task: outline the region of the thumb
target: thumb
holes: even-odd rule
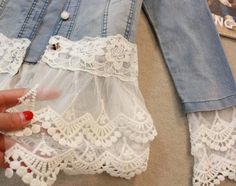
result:
[[[0,131],[6,132],[11,131],[18,130],[26,126],[33,118],[33,113],[30,111],[26,111],[22,112],[14,112],[4,113],[0,113]]]

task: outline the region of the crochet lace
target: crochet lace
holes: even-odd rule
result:
[[[0,73],[8,73],[12,75],[15,75],[20,67],[22,63],[27,49],[30,44],[30,40],[22,38],[18,39],[15,39],[9,38],[0,33]]]
[[[54,36],[50,39],[49,44],[39,63],[26,71],[24,65],[16,83],[16,87],[29,86],[30,90],[22,97],[18,99],[22,104],[8,110],[9,112],[29,109],[34,112],[34,118],[28,126],[21,130],[6,134],[17,142],[6,151],[5,158],[10,166],[5,173],[9,178],[15,173],[21,177],[24,183],[37,186],[53,185],[60,170],[68,174],[93,174],[105,172],[111,175],[128,179],[146,170],[149,156],[149,145],[157,134],[151,117],[146,108],[138,88],[137,78],[138,72],[137,50],[135,44],[130,43],[120,35],[103,38],[85,38],[79,41],[71,41],[60,36]],[[50,88],[55,87],[60,89],[62,96],[57,100],[37,101],[41,87]],[[9,87],[13,83],[9,82]]]
[[[193,185],[200,186],[208,186],[219,185],[226,177],[232,180],[236,180],[236,115],[236,107],[231,108],[220,111],[215,111],[194,113],[188,114],[188,118],[190,129],[192,150],[192,154],[194,157],[194,172]]]

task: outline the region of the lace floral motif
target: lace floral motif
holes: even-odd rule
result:
[[[105,172],[113,176],[129,179],[135,175],[140,173],[146,170],[149,153],[149,148],[147,148],[142,152],[138,154],[129,146],[124,137],[122,147],[118,153],[119,155],[114,154],[107,149],[101,153],[88,143],[89,142],[84,141],[83,144],[86,148],[84,150],[79,152],[75,149],[64,150],[64,152],[56,152],[52,147],[48,146],[44,140],[41,141],[32,152],[26,148],[19,144],[14,145],[13,147],[6,152],[5,158],[11,167],[6,170],[6,176],[11,177],[14,171],[21,177],[24,183],[32,185],[43,186],[52,185],[56,180],[58,173],[62,170],[68,174],[98,174]]]
[[[188,118],[190,129],[192,150],[192,154],[194,157],[195,162],[194,167],[194,173],[193,184],[197,186],[212,186],[217,185],[227,177],[231,179],[236,181],[236,147],[235,143],[236,139],[236,110],[234,107],[225,111],[217,111],[205,112],[194,113],[188,114]]]
[[[0,73],[8,73],[12,75],[15,75],[18,71],[22,63],[27,49],[30,44],[30,41],[27,39],[14,39],[8,38],[2,34],[0,32]]]
[[[120,78],[122,80],[127,81],[136,80],[138,73],[138,67],[137,52],[136,45],[129,42],[121,35],[120,35],[103,38],[91,38],[87,37],[77,42],[69,40],[63,37],[59,36],[54,36],[50,39],[49,44],[41,60],[41,61],[46,63],[52,67],[56,68],[60,68],[73,71],[80,70],[89,72],[89,73],[104,77],[113,76]],[[58,49],[53,49],[51,45],[56,44],[59,46]]]

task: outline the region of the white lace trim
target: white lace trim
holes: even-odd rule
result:
[[[194,154],[194,170],[193,185],[196,186],[210,186],[219,185],[221,181],[224,181],[226,177],[232,180],[236,181],[236,151],[233,149],[228,150],[228,151],[221,155],[217,153],[206,152],[206,150],[203,146],[202,148],[199,147],[197,154]]]
[[[113,176],[117,176],[128,179],[146,170],[149,154],[149,143],[157,134],[151,118],[148,112],[137,103],[132,106],[134,108],[132,117],[128,116],[124,113],[120,113],[116,116],[109,117],[102,99],[100,113],[96,118],[89,111],[78,118],[74,107],[77,103],[73,98],[70,105],[64,112],[59,114],[49,105],[38,110],[34,110],[37,106],[37,91],[38,85],[37,85],[19,99],[22,104],[8,111],[15,111],[21,107],[25,108],[31,107],[34,113],[34,120],[25,129],[7,134],[13,137],[17,142],[13,147],[7,150],[5,158],[10,166],[5,173],[7,177],[11,177],[15,171],[20,176],[24,182],[33,186],[42,186],[51,185],[56,181],[56,177],[61,169],[68,174],[92,174],[106,172]],[[43,135],[38,142],[36,135]],[[44,140],[45,136],[48,139]]]
[[[83,151],[79,152],[75,149],[70,149],[63,152],[57,152],[51,147],[46,144],[45,140],[42,140],[36,147],[33,151],[29,150],[21,145],[20,144],[16,144],[6,152],[5,157],[6,162],[8,162],[10,167],[6,171],[6,176],[10,177],[13,175],[13,171],[22,178],[23,182],[32,186],[43,186],[52,185],[56,180],[57,175],[61,170],[68,174],[74,175],[77,174],[98,174],[105,172],[113,176],[129,179],[135,175],[140,173],[146,170],[149,153],[149,148],[147,148],[142,152],[138,154],[127,144],[125,139],[123,139],[123,144],[120,152],[118,152],[119,155],[114,154],[108,150],[104,150],[102,153],[98,153],[98,151],[86,141],[82,144],[87,146]]]
[[[150,115],[139,106],[134,105],[134,111],[133,118],[131,118],[122,113],[119,114],[111,120],[105,110],[103,100],[101,100],[101,110],[99,116],[95,120],[91,113],[86,113],[80,117],[73,118],[75,111],[73,107],[76,103],[72,102],[70,107],[66,109],[62,115],[53,110],[50,106],[46,107],[34,112],[34,118],[30,125],[24,128],[24,130],[19,131],[9,132],[8,135],[21,136],[28,136],[39,133],[41,130],[46,129],[49,135],[51,135],[54,140],[59,142],[62,145],[66,145],[72,147],[78,147],[82,143],[83,139],[89,140],[93,144],[97,146],[110,147],[114,143],[122,136],[125,136],[131,140],[137,143],[146,143],[153,140],[157,133]],[[36,96],[37,92],[37,85],[29,91],[24,96],[18,99],[23,105],[30,106],[35,105]]]
[[[232,106],[232,108],[220,111],[201,112],[188,114],[188,118],[190,130],[192,150],[191,151],[194,158],[194,172],[193,185],[202,186],[212,186],[217,185],[227,177],[231,179],[236,181],[236,116],[236,108]]]
[[[0,73],[8,73],[12,75],[15,75],[18,71],[23,61],[24,55],[25,57],[26,51],[27,49],[30,44],[30,40],[24,38],[16,39],[9,38],[0,33]]]
[[[137,79],[138,72],[138,68],[137,49],[136,45],[131,43],[122,36],[119,35],[102,38],[94,38],[86,37],[78,41],[72,41],[61,36],[54,36],[50,39],[49,44],[43,56],[42,57],[41,62],[47,63],[49,65],[54,68],[59,68],[67,70],[75,71],[80,70],[88,72],[95,75],[107,77],[112,76],[119,78],[125,81],[131,81]]]

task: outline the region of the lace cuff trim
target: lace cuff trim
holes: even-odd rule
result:
[[[134,105],[134,111],[133,118],[129,117],[123,113],[119,113],[114,119],[110,119],[107,114],[104,106],[103,100],[101,100],[101,110],[99,116],[95,119],[91,113],[86,113],[78,118],[73,118],[73,114],[76,111],[72,108],[76,103],[72,102],[70,107],[66,109],[62,115],[53,110],[50,106],[41,109],[34,112],[34,118],[30,125],[19,131],[9,132],[8,135],[15,136],[30,136],[39,133],[45,129],[46,129],[48,133],[54,140],[59,142],[62,145],[73,147],[78,147],[84,139],[88,140],[93,144],[97,146],[105,147],[109,147],[113,144],[117,142],[118,138],[125,136],[131,140],[137,143],[146,143],[153,140],[157,134],[156,130],[153,124],[151,116],[143,109],[140,106]],[[32,89],[24,96],[18,99],[24,105],[31,106],[35,104],[35,102],[37,91],[37,86]],[[66,118],[72,118],[72,120],[66,120]]]
[[[68,174],[93,174],[105,172],[111,175],[128,179],[146,170],[149,156],[149,143],[157,134],[151,118],[149,114],[145,109],[138,105],[134,105],[133,117],[129,117],[122,112],[112,119],[109,118],[104,106],[103,100],[101,100],[101,108],[100,113],[96,119],[88,112],[78,118],[75,114],[74,106],[76,102],[72,101],[70,106],[61,114],[58,113],[49,106],[34,111],[34,120],[25,129],[7,134],[17,141],[15,145],[6,151],[5,156],[5,160],[9,163],[10,167],[5,172],[6,176],[10,178],[14,172],[21,177],[24,183],[32,185],[43,186],[52,185],[56,180],[57,175],[61,170]],[[35,108],[37,93],[37,86],[36,86],[18,100],[23,104],[15,108],[8,111],[17,111],[18,107],[24,107],[29,106]]]
[[[122,36],[119,35],[102,38],[94,38],[86,37],[78,41],[72,41],[65,38],[61,36],[54,36],[50,39],[49,44],[41,60],[43,62],[54,68],[59,68],[67,70],[75,71],[79,70],[88,72],[95,75],[107,77],[113,76],[118,78],[124,81],[132,81],[137,79],[138,71],[138,67],[137,50],[136,45],[131,43]]]
[[[232,180],[236,180],[236,115],[236,108],[232,106],[232,108],[219,111],[201,112],[188,114],[188,118],[190,130],[192,150],[191,151],[194,158],[194,172],[193,185],[201,186],[210,185],[212,186],[217,185],[227,177]]]
[[[232,180],[236,181],[236,151],[233,149],[231,149],[226,152],[222,154],[220,154],[216,152],[207,152],[207,149],[203,147],[201,149],[199,146],[197,152],[195,152],[194,157],[194,168],[193,175],[194,173],[193,184],[195,186],[206,186],[204,185],[210,186],[219,185],[221,181],[224,181],[226,177]]]
[[[53,148],[47,144],[44,138],[35,146],[35,141],[30,141],[24,138],[25,144],[28,143],[30,147],[34,146],[34,150],[29,150],[21,145],[20,144],[16,144],[5,153],[5,159],[9,164],[10,168],[6,169],[5,174],[9,178],[13,176],[14,172],[21,177],[24,183],[37,186],[43,186],[52,185],[56,180],[57,176],[61,170],[70,175],[85,174],[99,174],[103,172],[106,172],[112,176],[129,179],[136,174],[139,174],[146,170],[149,154],[149,148],[146,148],[142,153],[138,154],[127,144],[125,139],[123,139],[123,144],[121,150],[117,151],[118,155],[113,153],[108,149],[101,152],[92,146],[86,141],[81,145],[80,150],[76,149],[71,149],[60,151],[54,146]]]
[[[20,67],[23,62],[23,59],[26,53],[26,51],[28,47],[30,44],[30,40],[22,38],[20,39],[15,39],[9,38],[0,33],[0,73],[8,73],[12,75],[15,75],[18,71]]]

